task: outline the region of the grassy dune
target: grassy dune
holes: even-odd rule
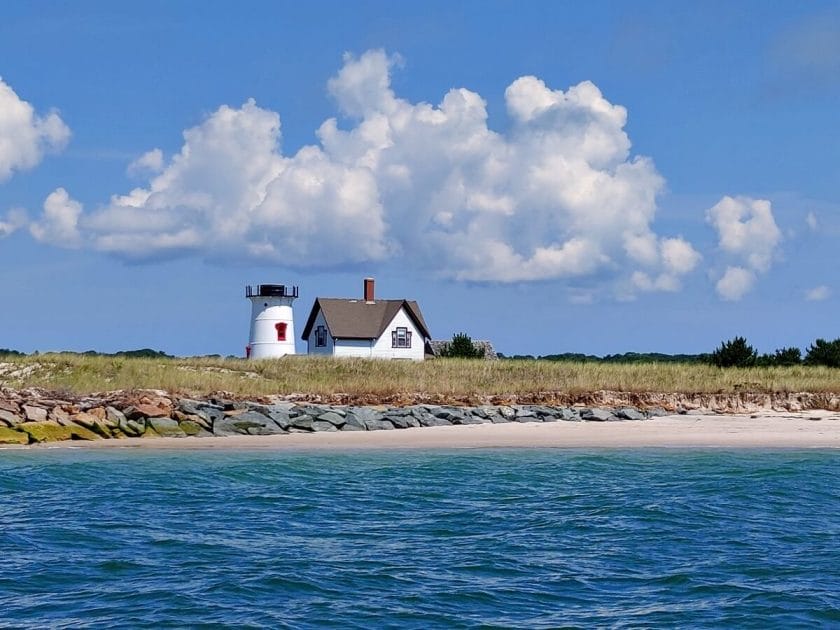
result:
[[[0,357],[0,386],[19,388],[33,386],[79,394],[120,389],[159,389],[195,395],[224,391],[240,396],[302,393],[312,395],[350,394],[355,396],[388,397],[411,394],[456,397],[535,394],[541,392],[558,392],[574,394],[603,390],[630,392],[720,393],[739,392],[840,392],[840,370],[820,367],[721,369],[705,365],[656,363],[642,364],[609,364],[504,360],[491,362],[450,359],[441,359],[419,363],[317,358],[301,356],[277,360],[251,361],[236,359],[154,359],[101,357],[66,354],[45,354],[25,357]]]

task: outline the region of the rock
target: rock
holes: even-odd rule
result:
[[[44,422],[25,422],[18,425],[19,430],[24,431],[29,435],[32,442],[40,442],[70,440],[73,434],[71,426],[63,426],[50,421]]]
[[[90,414],[99,419],[104,421],[106,418],[106,411],[104,407],[98,406],[85,410]]]
[[[395,428],[393,424],[389,421],[384,419],[373,419],[365,421],[366,429],[369,430],[391,430]]]
[[[538,422],[543,421],[532,408],[515,408],[516,414],[515,420],[520,423],[525,422]]]
[[[131,420],[127,419],[119,423],[119,430],[129,437],[138,437],[144,435],[147,427],[145,419],[141,418],[136,420]]]
[[[452,423],[450,421],[443,418],[439,418],[431,414],[429,414],[420,420],[421,426],[427,427],[434,426],[452,426]]]
[[[648,417],[660,417],[665,416],[672,415],[672,413],[660,407],[655,407],[647,410]]]
[[[65,409],[59,406],[55,406],[49,413],[49,419],[57,422],[62,425],[66,426],[73,423],[71,416]]]
[[[325,408],[313,405],[296,405],[290,412],[290,417],[302,416],[307,415],[315,418],[327,411]]]
[[[172,412],[172,419],[176,420],[180,424],[184,422],[191,422],[197,424],[202,428],[206,430],[210,430],[211,424],[199,415],[191,414],[187,414],[177,409]]]
[[[349,430],[351,431],[366,430],[365,423],[361,420],[358,417],[354,412],[348,412],[344,418],[345,422],[341,428],[346,431]]]
[[[231,435],[270,435],[283,433],[287,432],[282,429],[270,418],[254,411],[246,411],[237,415],[224,417],[214,423],[213,428],[213,434],[222,436]]]
[[[368,407],[352,407],[347,410],[344,421],[349,422],[351,416],[364,426],[368,421],[380,419],[382,418],[382,413]]]
[[[207,425],[207,428],[211,428],[214,420],[223,416],[223,407],[206,402],[187,399],[180,399],[177,404],[177,410],[188,415],[201,417]]]
[[[580,420],[580,416],[576,410],[569,408],[560,408],[558,417],[562,421],[576,421]]]
[[[126,421],[125,415],[119,410],[112,406],[109,406],[105,408],[106,414],[105,420],[107,425],[111,428],[119,428],[121,424]]]
[[[16,414],[10,411],[4,409],[0,409],[0,423],[2,423],[9,427],[14,427],[18,425],[23,422],[23,418]]]
[[[75,439],[90,440],[100,439],[100,437],[91,431],[83,427],[77,425],[63,426],[51,421],[45,421],[41,422],[25,422],[19,425],[19,429],[26,432],[29,436],[31,441],[36,442],[51,442]]]
[[[8,400],[0,399],[0,410],[4,410],[16,414],[20,414],[20,409],[17,403]]]
[[[181,429],[188,437],[213,437],[212,433],[208,431],[198,422],[190,420],[185,420],[178,423]]]
[[[494,424],[506,423],[510,421],[499,413],[493,413],[489,415],[489,420]]]
[[[622,408],[616,411],[615,415],[619,418],[627,420],[642,420],[646,418],[646,416],[635,408],[628,407]]]
[[[211,406],[202,407],[197,415],[205,419],[205,421],[212,427],[218,421],[225,417],[225,412],[221,409]]]
[[[463,417],[455,417],[451,419],[451,424],[458,425],[471,425],[489,423],[489,420],[474,416],[470,414],[463,414]]]
[[[440,407],[433,413],[437,418],[441,418],[447,420],[452,424],[473,424],[477,422],[464,422],[467,418],[467,414],[460,409],[452,407]]]
[[[498,414],[508,420],[513,420],[516,416],[516,411],[512,407],[508,406],[499,406],[497,410]]]
[[[102,437],[109,438],[111,434],[106,424],[106,421],[86,412],[79,412],[70,417],[74,423],[81,426],[88,430],[92,431]]]
[[[77,425],[73,425],[69,427],[71,429],[72,435],[71,439],[91,441],[96,440],[103,439],[103,437],[110,438],[110,434],[103,436],[82,426]]]
[[[326,422],[331,424],[335,427],[339,428],[345,424],[346,420],[345,415],[341,415],[333,411],[329,411],[321,414],[317,418],[318,421]]]
[[[29,441],[29,437],[28,433],[12,429],[4,426],[0,426],[0,444],[4,444],[8,445],[13,444],[27,444]]]
[[[299,416],[290,418],[290,429],[293,428],[300,430],[307,431],[311,431],[314,420],[312,416],[308,415],[303,415]]]
[[[598,422],[608,421],[615,418],[611,411],[603,409],[596,408],[594,409],[585,409],[581,410],[580,415],[581,419],[585,421],[600,421]]]
[[[149,418],[148,423],[155,432],[162,437],[184,437],[188,434],[182,429],[177,421],[170,418],[154,417],[153,418]]]
[[[271,418],[281,429],[286,430],[291,426],[291,418],[287,410],[277,409],[271,408],[266,415]]]
[[[350,421],[348,415],[348,421],[341,427],[340,431],[366,431],[367,429],[365,425],[359,421],[354,416],[352,422]]]
[[[394,415],[390,412],[385,415],[383,419],[390,422],[395,428],[400,429],[419,427],[420,425],[419,421],[412,415]]]
[[[124,415],[131,420],[137,420],[141,418],[161,417],[165,417],[169,415],[169,410],[158,406],[142,403],[138,403],[138,404],[127,407],[123,410]]]
[[[312,430],[318,432],[333,432],[338,431],[338,428],[331,422],[323,420],[315,419],[312,424]]]
[[[201,409],[209,405],[207,402],[184,398],[177,400],[176,409],[186,414],[193,415],[201,415]]]
[[[38,422],[43,422],[47,420],[48,416],[48,411],[45,409],[40,407],[29,405],[23,405],[22,410],[27,421]]]

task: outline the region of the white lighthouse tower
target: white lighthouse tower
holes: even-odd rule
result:
[[[298,296],[298,287],[272,284],[264,284],[254,287],[246,286],[246,297],[251,300],[252,308],[249,343],[246,349],[246,357],[254,359],[283,357],[284,355],[295,354],[295,340],[292,303]]]

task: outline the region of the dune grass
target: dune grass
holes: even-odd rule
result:
[[[706,365],[665,363],[615,364],[513,360],[491,361],[440,359],[422,362],[375,361],[358,359],[330,359],[299,356],[275,360],[249,361],[241,359],[190,358],[182,359],[119,358],[66,354],[44,354],[39,356],[0,357],[0,385],[13,388],[38,387],[81,394],[121,389],[160,389],[183,394],[199,395],[223,391],[239,396],[278,394],[381,396],[420,394],[455,397],[534,394],[542,392],[577,394],[601,390],[629,392],[707,393],[840,392],[840,369],[807,366],[737,369],[721,369]]]

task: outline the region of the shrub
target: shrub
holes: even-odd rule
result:
[[[802,364],[802,357],[800,349],[795,347],[789,347],[776,350],[773,356],[773,364],[780,366],[790,366]]]
[[[458,333],[453,336],[452,341],[447,344],[441,352],[441,356],[453,358],[484,358],[484,353],[483,349],[476,348],[472,341],[471,337],[464,333]]]
[[[823,339],[818,339],[808,348],[804,362],[808,365],[821,365],[831,367],[840,367],[840,338],[833,341],[827,341]]]
[[[730,341],[722,342],[720,347],[713,352],[711,356],[711,363],[719,367],[750,367],[755,365],[757,360],[757,353],[755,349],[749,345],[744,337],[736,337]]]

